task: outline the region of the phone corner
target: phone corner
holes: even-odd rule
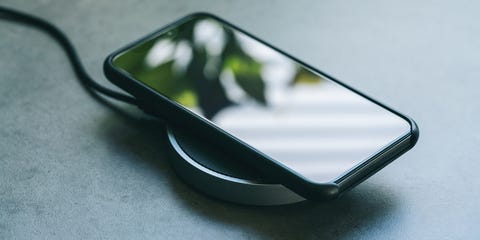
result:
[[[219,17],[209,12],[201,11],[197,11],[199,12],[193,12],[188,14],[184,17],[182,18],[185,19],[202,18],[210,18],[219,19]]]
[[[410,148],[411,148],[416,145],[416,144],[418,141],[420,135],[420,131],[418,126],[416,122],[410,117],[408,116],[404,116],[408,122],[410,126]]]
[[[316,201],[328,201],[336,199],[340,196],[341,192],[340,186],[336,183],[332,182],[324,183],[317,183],[309,182],[303,192],[298,192],[298,194],[305,198],[309,200]]]
[[[103,64],[103,72],[106,78],[110,81],[111,81],[113,73],[113,54],[110,54],[104,59]]]

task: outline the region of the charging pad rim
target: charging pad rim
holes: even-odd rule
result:
[[[195,161],[183,148],[179,139],[175,135],[175,129],[167,126],[166,130],[167,138],[173,154],[171,162],[177,173],[182,179],[190,185],[206,194],[226,201],[249,205],[263,205],[261,206],[290,204],[306,200],[298,195],[289,189],[280,184],[270,183],[262,183],[257,181],[234,177],[220,173],[205,166]]]

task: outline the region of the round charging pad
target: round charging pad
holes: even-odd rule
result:
[[[251,205],[278,205],[295,203],[306,200],[282,185],[268,180],[264,178],[256,171],[242,164],[242,160],[229,155],[220,148],[207,143],[203,139],[196,137],[174,128],[168,126],[167,131],[168,142],[171,148],[171,162],[180,177],[189,184],[195,188],[213,197],[232,202]]]

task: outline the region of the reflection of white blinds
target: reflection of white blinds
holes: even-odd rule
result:
[[[267,100],[268,108],[247,100],[238,105],[231,106],[219,112],[212,121],[219,126],[253,147],[270,156],[293,170],[298,172],[307,177],[319,182],[331,181],[369,157],[409,131],[409,126],[404,120],[358,95],[328,80],[324,79],[317,84],[298,84],[291,86],[285,85],[282,94],[267,94],[267,96],[283,96],[283,99]]]

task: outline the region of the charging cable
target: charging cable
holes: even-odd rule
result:
[[[64,32],[49,22],[41,18],[32,15],[8,8],[0,6],[0,18],[22,23],[38,28],[46,32],[54,38],[64,49],[68,57],[76,75],[83,85],[105,96],[127,103],[134,105],[138,105],[137,100],[133,97],[107,88],[101,85],[91,78],[85,69],[73,45]]]

